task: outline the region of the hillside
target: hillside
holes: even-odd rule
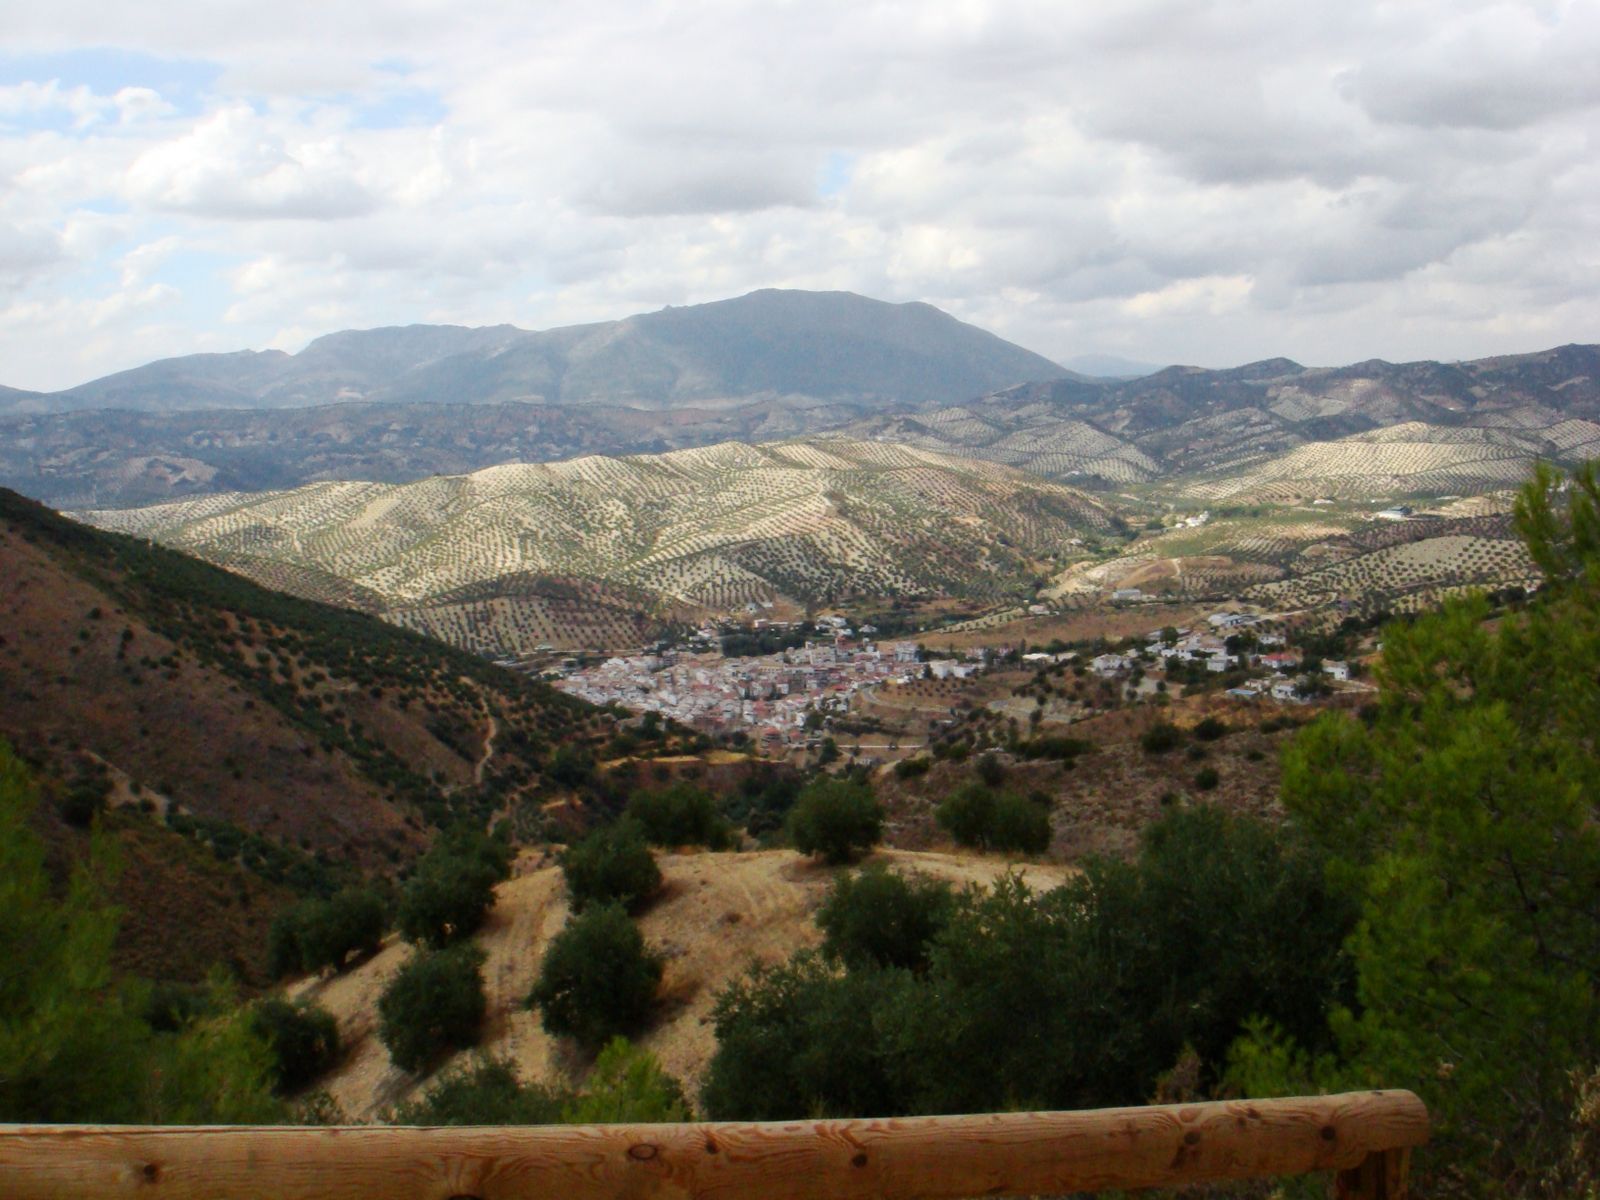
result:
[[[1454,364],[1369,362],[1336,369],[1310,369],[1280,358],[1220,372],[1175,366],[1135,381],[1111,383],[1066,379],[1014,387],[964,404],[911,413],[877,414],[847,427],[849,433],[999,461],[1061,480],[1119,486],[1160,482],[1159,494],[1198,501],[1315,498],[1383,499],[1492,490],[1522,480],[1536,456],[1569,464],[1600,452],[1600,346],[1567,346],[1543,352]]]
[[[47,397],[0,394],[0,483],[63,508],[120,507],[217,492],[275,490],[338,478],[397,483],[509,463],[667,452],[730,441],[761,442],[828,432],[998,462],[1063,482],[1120,489],[1147,484],[1182,500],[1230,497],[1271,502],[1297,490],[1378,499],[1498,486],[1537,456],[1568,463],[1600,449],[1600,346],[1576,346],[1459,364],[1374,362],[1317,370],[1280,359],[1217,372],[1176,366],[1138,379],[1088,378],[1051,370],[1046,381],[993,389],[1044,369],[1007,359],[975,331],[960,327],[937,370],[907,367],[906,387],[890,387],[850,322],[822,322],[828,313],[890,309],[895,321],[866,320],[862,328],[893,347],[919,329],[929,336],[894,354],[933,353],[944,317],[930,309],[800,293],[760,293],[740,300],[632,318],[603,350],[648,359],[675,338],[695,338],[728,361],[683,375],[666,400],[617,374],[561,373],[562,390],[512,387],[516,354],[493,350],[519,330],[383,330],[330,336],[267,371],[304,379],[270,406],[253,392],[202,394],[240,355],[151,365],[135,391],[95,390]],[[793,375],[762,389],[737,347],[763,346]],[[549,334],[576,347],[610,325]],[[851,363],[860,373],[848,388],[838,381]],[[123,409],[77,408],[117,398]],[[347,358],[355,365],[342,375],[327,364]],[[186,363],[194,363],[201,383],[189,386]],[[1370,453],[1369,441],[1404,441]],[[998,363],[988,376],[969,364]]]
[[[145,908],[130,923],[148,931],[146,917],[166,919],[174,897],[194,893],[173,881],[188,868],[161,838],[175,832],[212,849],[205,857],[248,870],[258,882],[247,889],[268,909],[290,890],[324,890],[352,871],[388,870],[408,860],[431,836],[430,825],[540,803],[543,766],[553,746],[600,736],[603,723],[587,706],[478,658],[363,615],[275,593],[172,550],[78,525],[12,493],[0,491],[0,689],[0,735],[37,766],[64,814],[72,803],[115,806],[125,821]],[[64,846],[73,839],[65,826],[56,840]]]
[[[279,493],[214,496],[133,510],[104,510],[85,514],[94,523],[172,545],[257,576],[286,564],[303,570],[297,580],[274,575],[274,582],[339,601],[338,588],[358,587],[393,621],[427,627],[461,645],[501,653],[539,644],[584,645],[578,630],[536,610],[485,627],[484,602],[526,609],[522,597],[548,594],[550,578],[578,581],[599,599],[630,589],[635,603],[652,598],[657,608],[726,609],[757,601],[819,603],[852,595],[985,598],[1015,593],[1113,520],[1103,505],[1079,492],[1001,467],[885,444],[821,438],[753,446],[730,444],[657,456],[511,465],[404,485],[325,483]]]
[[[42,397],[0,395],[0,405],[16,413],[118,408],[163,411],[224,408],[284,408],[352,401],[483,403],[517,401],[580,406],[604,404],[653,409],[777,399],[800,405],[842,400],[880,406],[962,398],[1029,380],[1057,378],[1065,372],[1058,365],[922,303],[890,304],[847,293],[764,290],[734,299],[638,315],[623,320],[533,332],[506,326],[479,328],[427,326],[339,332],[318,339],[297,355],[275,351],[196,355],[155,362]]]
[[[820,939],[812,919],[835,874],[788,850],[723,854],[664,854],[657,857],[666,881],[663,895],[638,922],[646,941],[668,958],[661,990],[663,1016],[639,1042],[658,1056],[667,1070],[694,1088],[715,1047],[709,1016],[716,993],[753,963],[776,963]],[[497,889],[497,903],[477,941],[488,956],[483,970],[489,1006],[480,1051],[513,1059],[523,1079],[551,1078],[572,1065],[571,1052],[541,1030],[538,1014],[523,1007],[546,946],[564,923],[568,910],[560,869],[533,851],[519,859],[514,877]],[[409,945],[392,938],[378,955],[344,974],[299,982],[290,991],[322,1005],[337,1017],[346,1054],[333,1073],[320,1082],[349,1117],[368,1120],[419,1092],[427,1083],[394,1067],[376,1034],[378,996],[411,952]],[[873,857],[903,872],[917,872],[956,883],[989,883],[1010,865],[1000,858],[884,850]],[[1018,867],[1033,885],[1046,889],[1068,877],[1071,867],[1031,864]]]

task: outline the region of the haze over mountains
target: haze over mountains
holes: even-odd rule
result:
[[[275,490],[331,478],[400,483],[509,463],[660,453],[730,441],[758,443],[830,431],[995,461],[1084,487],[1157,483],[1192,501],[1303,491],[1357,497],[1479,491],[1519,479],[1535,456],[1569,462],[1600,450],[1600,348],[1585,345],[1457,364],[1368,362],[1340,368],[1308,368],[1281,358],[1225,370],[1173,367],[1131,380],[1081,376],[922,304],[890,305],[849,294],[765,291],[737,299],[546,332],[425,326],[330,334],[297,355],[246,352],[165,360],[51,396],[0,392],[0,469],[0,483],[64,508],[116,507],[219,492]]]
[[[1058,377],[1066,373],[1056,364],[922,303],[890,304],[847,293],[764,290],[729,300],[632,316],[624,320],[530,332],[513,327],[411,326],[329,334],[293,356],[277,350],[195,355],[155,362],[46,396],[12,395],[11,411],[57,412],[86,408],[126,408],[155,411],[225,408],[291,408],[352,401],[486,403],[513,401],[551,405],[615,405],[651,409],[699,406],[721,407],[777,398],[799,405],[835,401],[879,406],[965,398],[1017,382]]]

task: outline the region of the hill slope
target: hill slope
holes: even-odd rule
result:
[[[821,438],[754,446],[735,444],[627,459],[587,458],[546,465],[515,464],[403,486],[328,482],[282,493],[213,496],[142,509],[90,512],[94,523],[168,543],[251,574],[286,564],[305,569],[301,589],[326,594],[336,579],[375,597],[388,618],[413,625],[442,603],[522,595],[529,581],[557,577],[629,589],[664,606],[724,609],[760,599],[820,602],[853,594],[983,597],[1019,590],[1081,538],[1112,523],[1107,509],[1082,493],[998,466],[843,438]],[[453,631],[435,621],[439,632],[475,649],[526,649],[484,644],[465,626]],[[572,644],[571,633],[530,626],[526,637]]]
[[[619,321],[533,332],[505,326],[477,329],[431,325],[343,332],[318,339],[296,356],[276,351],[197,355],[159,361],[43,397],[0,397],[10,411],[46,412],[88,408],[185,409],[295,407],[355,400],[465,403],[529,401],[558,405],[616,404],[651,409],[778,398],[803,403],[844,400],[874,406],[957,399],[1027,380],[1054,378],[1065,373],[1058,365],[922,303],[893,305],[849,293],[764,290],[740,298],[630,317]]]
[[[709,1016],[716,993],[753,963],[774,963],[821,939],[812,919],[835,873],[789,851],[657,856],[665,879],[663,897],[639,918],[644,938],[667,957],[660,1020],[639,1041],[659,1057],[666,1069],[694,1089],[715,1047]],[[489,1004],[480,1051],[514,1060],[522,1079],[551,1079],[569,1064],[559,1043],[540,1028],[538,1014],[523,1008],[545,949],[568,913],[560,869],[529,853],[519,861],[515,877],[497,889],[497,902],[476,942],[487,952],[484,975]],[[290,990],[327,1008],[337,1018],[346,1055],[331,1075],[320,1081],[348,1116],[366,1120],[417,1094],[427,1082],[394,1067],[376,1034],[378,997],[411,952],[406,944],[392,938],[377,956],[342,975],[302,982]],[[1009,866],[1002,859],[887,850],[873,856],[900,871],[918,872],[957,883],[989,883]],[[1029,864],[1018,868],[1034,886],[1047,889],[1065,880],[1071,867]]]
[[[478,658],[363,615],[275,593],[180,553],[75,524],[11,493],[0,491],[0,690],[0,733],[55,781],[102,780],[111,801],[186,818],[176,824],[275,881],[322,875],[328,868],[374,869],[403,860],[426,840],[428,823],[508,808],[539,790],[540,766],[554,744],[585,738],[592,709]]]

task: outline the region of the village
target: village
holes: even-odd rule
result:
[[[893,695],[914,693],[913,684],[966,681],[1007,672],[1065,669],[1100,680],[1102,703],[1160,702],[1197,690],[1214,690],[1234,702],[1300,705],[1328,699],[1336,690],[1367,690],[1368,685],[1352,681],[1362,667],[1340,658],[1320,658],[1296,646],[1269,615],[1228,610],[1211,613],[1193,628],[1167,626],[1102,647],[1084,645],[1031,650],[1009,644],[970,648],[958,656],[941,655],[912,640],[875,640],[876,628],[839,616],[821,617],[802,643],[765,655],[723,654],[715,646],[727,630],[707,625],[684,642],[586,664],[580,659],[565,659],[552,681],[561,691],[599,705],[617,704],[638,714],[655,713],[703,733],[748,738],[758,752],[778,756],[817,745],[824,730],[893,708]],[[1039,715],[1068,723],[1092,714],[1095,706],[1077,704]],[[779,634],[798,626],[758,619],[744,629]],[[912,753],[922,738],[912,734],[898,748]],[[953,704],[940,718],[955,716]]]
[[[694,647],[663,647],[651,653],[611,657],[594,666],[565,668],[554,684],[563,691],[596,704],[618,704],[640,713],[654,712],[705,733],[745,732],[770,754],[803,744],[824,714],[848,712],[852,698],[860,689],[922,677],[925,670],[917,643],[909,641],[875,642],[871,625],[855,630],[845,617],[821,618],[818,636],[806,639],[803,645],[768,655],[729,657],[709,648],[718,632],[714,627],[698,630]],[[783,628],[785,623],[761,621],[756,628]]]

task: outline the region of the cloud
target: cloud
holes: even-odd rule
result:
[[[258,218],[341,219],[374,212],[379,203],[359,178],[359,167],[337,136],[289,139],[245,105],[235,105],[210,114],[182,136],[145,150],[128,168],[123,189],[130,200],[164,211],[219,218]]]
[[[1129,0],[1110,6],[1023,0],[820,0],[804,5],[597,0],[582,6],[509,6],[496,0],[357,0],[341,5],[180,0],[143,10],[61,0],[21,10],[7,26],[16,68],[0,55],[0,277],[34,314],[25,334],[0,333],[10,384],[63,385],[83,377],[71,319],[125,291],[131,315],[102,318],[96,344],[128,366],[149,357],[149,324],[200,346],[286,345],[307,332],[416,320],[549,326],[716,298],[763,286],[846,288],[892,300],[926,299],[1058,359],[1092,351],[1215,364],[1286,354],[1307,362],[1473,355],[1595,337],[1600,204],[1594,138],[1600,127],[1600,10],[1589,0],[1420,0],[1404,5],[1307,0],[1288,17],[1249,0]]]

